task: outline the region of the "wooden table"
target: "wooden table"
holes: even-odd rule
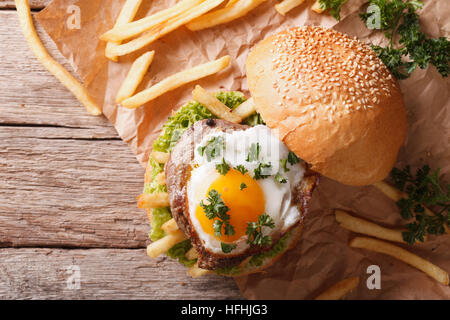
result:
[[[215,276],[192,279],[186,275],[186,269],[165,256],[152,261],[145,254],[149,226],[144,212],[136,208],[136,197],[142,190],[144,171],[128,147],[118,136],[111,124],[103,117],[90,117],[72,95],[40,65],[29,50],[20,31],[13,0],[0,0],[0,86],[1,90],[0,111],[0,299],[232,299],[243,298],[232,279]],[[72,288],[67,283],[71,275],[66,269],[72,266],[80,267],[80,289]],[[64,62],[50,39],[39,29],[44,44],[58,61]],[[32,8],[37,12],[51,0],[31,0]]]

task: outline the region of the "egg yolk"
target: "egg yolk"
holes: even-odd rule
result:
[[[231,169],[224,175],[222,175],[212,183],[207,192],[214,189],[220,194],[222,199],[229,210],[227,213],[230,217],[229,223],[234,227],[235,235],[224,235],[224,227],[221,228],[222,236],[216,238],[224,242],[232,242],[245,235],[248,222],[256,222],[259,215],[264,214],[265,208],[265,203],[264,194],[261,188],[257,182],[247,174],[243,174],[235,169]],[[204,232],[215,237],[213,225],[216,218],[212,219],[208,219],[203,208],[199,204],[196,210],[196,216]],[[204,202],[207,203],[207,199],[208,195],[206,193]],[[241,190],[242,182],[246,187]]]

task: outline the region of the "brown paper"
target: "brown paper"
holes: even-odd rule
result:
[[[37,14],[37,19],[75,69],[120,135],[130,146],[141,163],[145,164],[152,144],[171,111],[179,107],[189,99],[194,84],[186,85],[163,96],[136,110],[129,110],[115,106],[115,95],[133,60],[145,50],[155,50],[156,54],[151,68],[139,90],[159,81],[169,75],[195,65],[229,54],[234,59],[231,68],[197,82],[208,89],[240,90],[248,94],[244,66],[249,49],[260,40],[278,31],[292,26],[317,25],[334,28],[363,40],[378,43],[385,41],[379,33],[368,30],[357,16],[365,0],[349,0],[342,10],[342,20],[338,23],[330,16],[317,14],[308,9],[313,3],[308,1],[283,17],[274,10],[275,1],[268,0],[246,16],[231,23],[193,33],[182,27],[139,52],[121,58],[119,63],[110,62],[104,56],[105,45],[98,36],[112,27],[124,0],[54,0],[46,9]],[[336,225],[332,208],[339,208],[356,212],[360,216],[387,226],[400,226],[404,224],[394,203],[372,187],[349,187],[322,177],[320,185],[315,192],[302,237],[298,245],[263,273],[237,278],[236,281],[245,297],[252,299],[297,299],[312,298],[336,282],[346,277],[361,276],[360,285],[346,298],[371,299],[450,299],[450,289],[438,283],[414,268],[387,256],[349,248],[347,243],[354,235]],[[415,167],[428,163],[434,168],[441,167],[445,183],[450,183],[450,119],[449,78],[443,79],[434,68],[416,71],[409,79],[400,82],[408,112],[408,138],[399,156],[399,165],[409,164]],[[450,7],[447,0],[427,0],[421,16],[422,27],[430,36],[448,36],[450,32]],[[444,235],[410,250],[450,272],[450,236]],[[381,290],[368,290],[366,283],[368,266],[374,264],[381,267]],[[66,22],[70,15],[66,9],[71,5],[78,5],[81,13],[81,30],[69,30]],[[146,1],[138,16],[144,16],[173,4],[175,0]]]

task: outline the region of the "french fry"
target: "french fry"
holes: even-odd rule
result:
[[[221,4],[225,0],[205,0],[205,1],[194,7],[184,12],[177,16],[170,19],[164,23],[148,31],[139,37],[124,44],[118,46],[111,52],[118,56],[122,56],[138,50],[157,40],[163,36],[211,10]]]
[[[204,89],[201,86],[197,85],[192,93],[194,100],[195,100],[203,105],[213,114],[222,119],[235,123],[239,123],[243,120],[240,117],[231,112],[231,109],[229,108],[220,101],[212,94],[208,92]]]
[[[357,287],[359,283],[359,277],[354,277],[352,278],[348,278],[340,281],[315,298],[315,300],[338,300],[342,298],[349,292]]]
[[[402,192],[394,187],[382,181],[375,183],[372,185],[394,201],[396,202],[402,198],[403,197],[407,197],[407,195]]]
[[[232,111],[233,114],[237,116],[241,119],[244,119],[250,116],[256,112],[255,106],[254,103],[253,98],[250,98],[238,106],[233,110]]]
[[[194,7],[205,0],[182,0],[173,6],[155,13],[151,15],[135,21],[116,26],[102,35],[100,39],[104,41],[122,41],[136,36],[155,27],[180,14]]]
[[[196,259],[198,258],[198,254],[195,248],[193,247],[186,253],[185,257],[190,260]]]
[[[115,23],[115,27],[127,24],[133,20],[143,0],[127,0],[123,6]],[[109,59],[116,62],[118,61],[118,57],[113,54],[114,49],[121,44],[121,40],[115,40],[107,43],[105,50],[105,56]]]
[[[449,277],[448,273],[430,262],[404,249],[384,241],[366,237],[356,237],[350,241],[350,247],[355,248],[361,248],[391,256],[416,268],[422,271],[432,278],[445,285],[449,285]]]
[[[27,42],[31,50],[42,65],[66,87],[85,107],[90,114],[95,115],[101,115],[102,111],[95,102],[81,83],[73,76],[61,65],[52,58],[43,45],[37,33],[33,23],[28,0],[16,0],[15,3],[22,31]]]
[[[291,10],[300,5],[305,1],[303,0],[283,0],[283,1],[275,5],[275,9],[282,15],[284,15]]]
[[[158,193],[146,194],[142,194],[138,196],[138,208],[143,209],[149,209],[165,207],[171,206],[170,205],[167,192],[160,192]]]
[[[150,156],[150,157],[158,163],[163,164],[167,162],[169,158],[170,154],[165,152],[161,152],[153,150]]]
[[[381,182],[374,183],[373,186],[375,187],[384,194],[391,199],[396,202],[403,198],[408,198],[407,194],[384,182],[385,181],[379,181]],[[424,207],[424,213],[431,216],[435,215],[435,213],[426,207]],[[444,224],[444,228],[448,234],[450,230],[446,224]]]
[[[144,77],[154,57],[154,51],[150,51],[145,53],[137,59],[133,63],[126,77],[119,90],[116,98],[116,102],[121,103],[125,99],[131,97],[134,93]]]
[[[193,278],[198,278],[204,275],[211,273],[209,270],[199,268],[198,265],[198,263],[196,263],[188,269],[188,274]]]
[[[230,56],[224,56],[222,58],[199,65],[190,69],[185,70],[170,76],[149,88],[144,90],[129,98],[122,101],[122,106],[129,108],[136,108],[150,101],[167,92],[190,82],[200,79],[218,72],[229,66],[231,60]]]
[[[239,267],[244,268],[250,261],[253,257],[254,256],[250,256],[246,258],[239,264]]]
[[[376,224],[360,218],[351,215],[343,211],[339,210],[335,210],[336,221],[340,224],[340,226],[348,230],[377,238],[401,243],[405,243],[402,236],[402,230],[396,230],[383,227]]]
[[[313,4],[312,8],[311,6],[312,11],[316,11],[315,12],[320,14],[324,12],[324,9],[322,9],[321,5],[318,0]]]
[[[156,177],[156,182],[160,185],[166,185],[165,173],[163,172],[159,173]]]
[[[232,6],[233,5],[240,0],[229,0],[225,6],[226,7]]]
[[[192,31],[195,31],[207,28],[226,23],[244,16],[250,11],[258,6],[267,0],[237,0],[223,8],[203,15],[188,23],[186,27]]]
[[[161,228],[167,234],[176,232],[179,228],[175,220],[173,218],[169,220],[162,225]]]
[[[176,231],[176,232],[168,234],[164,237],[154,242],[147,246],[147,255],[151,258],[155,258],[164,253],[165,253],[172,247],[176,244],[182,241],[187,239],[186,235],[180,230]]]

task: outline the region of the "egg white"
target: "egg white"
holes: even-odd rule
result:
[[[221,241],[204,232],[195,213],[196,209],[200,202],[204,200],[210,185],[220,176],[215,167],[217,163],[221,163],[223,158],[232,168],[242,164],[248,170],[249,176],[254,177],[254,169],[258,167],[259,162],[268,163],[272,165],[269,171],[264,173],[272,175],[265,179],[256,180],[264,193],[265,203],[265,213],[269,215],[275,223],[275,228],[262,227],[263,235],[272,235],[283,233],[298,222],[301,216],[297,207],[291,203],[293,190],[303,178],[305,169],[302,164],[287,165],[290,170],[286,173],[280,166],[280,159],[286,159],[289,152],[288,148],[278,140],[268,127],[260,125],[244,130],[237,130],[229,132],[216,131],[205,136],[195,148],[195,153],[190,178],[187,184],[187,195],[190,220],[205,248],[216,254],[223,254],[221,247]],[[214,137],[223,136],[225,147],[223,151],[209,162],[205,154],[201,155],[198,150],[199,146],[205,146]],[[247,236],[245,235],[233,242],[237,247],[228,254],[239,254],[248,249]],[[259,161],[250,162],[246,161],[250,148],[255,142],[260,144]],[[287,179],[287,183],[280,184],[273,177],[278,171]]]

